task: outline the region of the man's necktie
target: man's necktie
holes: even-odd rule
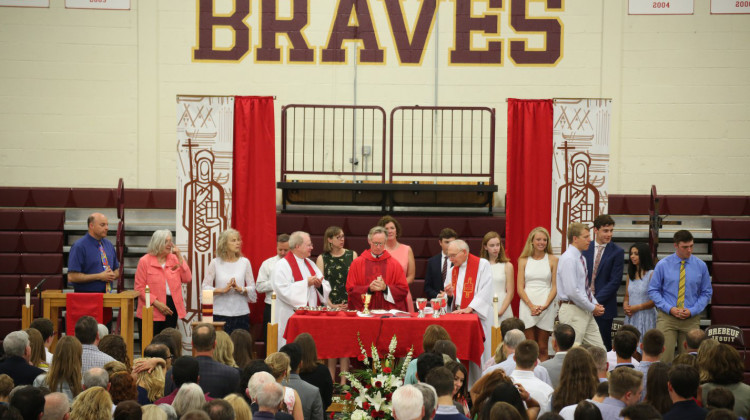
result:
[[[98,249],[99,249],[102,266],[104,270],[105,271],[110,268],[108,261],[108,258],[101,242],[100,240],[98,243]],[[105,289],[106,293],[110,293],[111,289],[111,283],[109,282],[105,282]]]
[[[685,262],[686,261],[682,260],[680,266],[680,273],[678,290],[677,305],[678,308],[684,308],[685,292],[686,281],[685,266]]]
[[[598,247],[594,263],[592,275],[591,286],[591,292],[595,294],[595,280],[597,275],[598,269],[605,246],[603,245]]]
[[[447,265],[448,259],[447,257],[443,257],[443,262],[441,274],[442,274],[442,284],[444,285],[447,275]]]
[[[590,302],[593,302],[593,297],[591,289],[591,282],[588,277],[588,273],[584,257],[581,254],[580,260],[582,264],[584,269],[584,273],[586,280],[586,284],[585,286],[587,297]]]

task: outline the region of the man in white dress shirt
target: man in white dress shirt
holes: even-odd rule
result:
[[[491,331],[494,313],[492,301],[493,291],[491,267],[488,261],[470,254],[468,245],[465,241],[458,239],[449,243],[447,255],[454,267],[447,273],[443,291],[439,296],[447,295],[454,296],[453,303],[453,313],[476,313],[483,327],[485,338],[481,364],[477,366],[473,364],[470,367],[470,379],[469,383],[473,383],[472,378],[478,379],[481,374],[481,366],[492,357],[491,350]]]
[[[503,343],[505,347],[506,354],[508,355],[505,361],[493,365],[483,371],[482,376],[486,375],[497,369],[502,369],[507,375],[511,375],[516,368],[516,361],[514,357],[515,352],[518,345],[526,339],[524,333],[517,329],[512,329],[506,333],[503,339]],[[548,371],[540,364],[536,364],[533,369],[534,376],[549,385],[553,385],[552,384]]]
[[[554,390],[550,385],[536,377],[533,371],[537,365],[539,353],[539,348],[537,343],[533,340],[524,340],[517,346],[513,356],[516,363],[516,368],[509,375],[515,384],[521,384],[540,405],[541,409],[539,413],[540,416],[549,410],[549,405],[550,397]]]
[[[302,306],[326,306],[331,288],[329,282],[323,279],[323,275],[315,264],[309,259],[313,246],[309,234],[305,232],[297,231],[290,235],[289,242],[290,252],[275,264],[273,275],[273,289],[277,296],[276,312],[276,319],[278,323],[278,340],[279,348],[287,343],[283,337],[288,320],[294,313],[294,308]]]
[[[567,237],[569,245],[565,252],[560,256],[557,269],[557,289],[560,306],[558,317],[561,323],[571,325],[575,331],[575,342],[579,344],[585,343],[604,348],[598,325],[593,317],[604,314],[604,307],[598,303],[592,292],[590,282],[587,276],[588,269],[582,251],[588,249],[591,239],[588,227],[581,223],[571,223],[567,229]]]
[[[280,259],[284,258],[289,251],[289,234],[280,234],[277,239],[277,255],[276,255],[265,260],[260,267],[256,284],[256,289],[257,293],[265,293],[264,303],[265,302],[263,326],[263,339],[265,340],[267,336],[267,324],[270,323],[271,315],[271,300],[273,289],[272,277],[274,268],[276,264]]]

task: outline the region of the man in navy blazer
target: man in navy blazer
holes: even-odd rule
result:
[[[611,331],[613,319],[617,314],[617,292],[622,282],[624,266],[624,249],[612,242],[613,231],[615,223],[610,215],[598,215],[594,221],[594,229],[595,241],[592,241],[587,250],[583,252],[588,268],[588,279],[594,289],[594,295],[596,299],[605,309],[604,314],[594,318],[598,324],[603,343],[609,352],[612,348],[611,341]]]
[[[450,242],[458,238],[457,232],[450,228],[443,228],[439,235],[439,241],[442,251],[429,259],[427,265],[424,282],[424,294],[427,299],[431,299],[436,298],[439,293],[443,291],[445,280],[445,275],[443,275],[443,267],[446,272],[451,269],[451,264],[448,258],[447,253],[448,246]]]

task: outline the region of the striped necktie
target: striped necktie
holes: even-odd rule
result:
[[[685,294],[686,279],[685,266],[685,260],[681,260],[680,269],[679,281],[677,303],[676,307],[680,308],[684,308]]]

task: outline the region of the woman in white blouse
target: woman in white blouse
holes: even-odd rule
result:
[[[254,278],[250,261],[242,256],[241,249],[242,240],[238,231],[230,228],[220,234],[217,246],[217,257],[210,262],[202,283],[202,290],[213,290],[213,321],[225,321],[224,331],[229,334],[236,329],[249,330],[249,309],[248,302],[256,302],[257,297]]]

